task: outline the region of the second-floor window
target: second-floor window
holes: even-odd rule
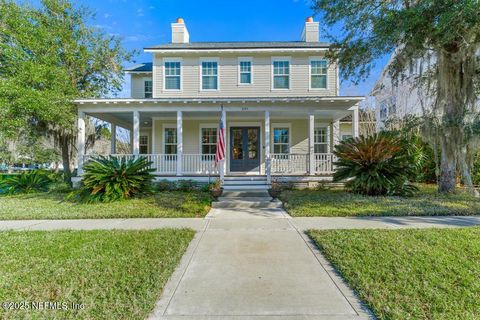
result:
[[[310,61],[310,84],[312,89],[326,89],[327,87],[327,61],[325,60],[314,60]]]
[[[181,90],[181,62],[177,61],[167,61],[164,66],[165,72],[165,90]]]
[[[153,94],[153,81],[151,80],[145,80],[144,83],[144,97],[147,98],[152,98]]]
[[[252,66],[251,61],[245,60],[239,62],[239,83],[242,84],[251,84],[252,82],[252,73],[251,68]]]
[[[201,65],[202,70],[201,85],[202,90],[217,90],[218,88],[218,62],[214,61],[204,61]]]
[[[290,72],[289,61],[285,60],[276,60],[278,61],[273,61],[273,89],[289,89],[289,80]]]

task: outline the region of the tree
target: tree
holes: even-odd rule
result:
[[[378,0],[352,1],[348,0],[315,0],[314,9],[321,14],[326,26],[342,25],[342,33],[338,36],[331,36],[333,48],[328,55],[342,66],[342,76],[358,82],[369,75],[376,59],[395,50],[395,56],[388,69],[393,79],[401,79],[409,66],[426,57],[434,56],[421,78],[434,98],[431,115],[437,125],[434,134],[439,138],[440,154],[440,172],[438,186],[439,192],[454,192],[456,187],[456,170],[460,168],[467,186],[471,181],[468,160],[469,154],[469,143],[480,134],[472,129],[478,127],[478,110],[476,106],[480,68],[477,54],[480,47],[480,2],[476,0],[437,0],[433,1],[419,0],[386,1]]]
[[[124,50],[118,37],[107,35],[100,30],[86,24],[93,16],[86,8],[74,6],[69,0],[42,0],[39,9],[24,5],[20,5],[8,0],[0,0],[0,77],[0,119],[0,130],[3,134],[11,137],[21,128],[33,130],[53,138],[60,151],[64,169],[65,180],[70,183],[72,160],[76,152],[76,128],[75,123],[77,112],[73,99],[99,97],[120,91],[123,80],[122,63],[131,60],[132,53]]]

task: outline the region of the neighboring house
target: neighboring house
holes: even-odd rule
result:
[[[189,42],[189,33],[182,18],[172,25],[172,43],[145,48],[145,52],[152,53],[152,62],[140,64],[125,71],[131,75],[131,99],[77,99],[79,117],[79,151],[84,140],[84,116],[89,115],[111,123],[114,129],[119,126],[132,131],[132,154],[125,157],[144,154],[151,160],[158,176],[169,179],[193,179],[204,181],[222,173],[226,176],[260,176],[252,179],[268,185],[272,176],[287,177],[292,180],[311,181],[330,179],[332,174],[332,148],[342,137],[359,135],[358,104],[364,97],[339,96],[339,66],[326,60],[325,53],[329,48],[329,43],[319,42],[319,24],[308,17],[300,41],[270,42]],[[226,119],[226,160],[221,168],[215,165],[216,141],[220,118],[222,111]],[[80,151],[78,161],[80,170],[86,157]],[[351,122],[341,126],[340,119],[351,116]],[[111,150],[116,154],[114,142]]]
[[[371,93],[375,100],[376,117],[377,131],[384,129],[387,122],[394,120],[400,120],[404,118],[408,115],[421,115],[424,110],[428,110],[432,107],[433,100],[427,95],[426,90],[418,87],[418,78],[423,72],[427,71],[436,58],[432,57],[423,59],[419,59],[404,72],[403,78],[396,82],[394,82],[388,71],[390,65],[395,56],[395,52],[383,70]]]

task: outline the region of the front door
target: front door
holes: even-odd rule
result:
[[[260,127],[230,127],[230,171],[245,172],[255,170],[259,170],[260,164]]]

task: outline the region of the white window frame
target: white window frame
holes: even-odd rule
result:
[[[346,138],[345,137],[345,136],[349,136],[349,138],[353,138],[353,136],[350,132],[349,134],[341,134],[341,141],[344,141],[348,139]]]
[[[149,99],[153,98],[153,81],[152,79],[148,79],[144,78],[143,81],[143,87],[144,97],[145,99]],[[152,82],[151,83],[151,87],[152,91],[151,92],[151,97],[147,98],[146,96],[147,92],[145,89],[147,80],[148,81]]]
[[[183,89],[183,59],[181,58],[163,58],[162,61],[162,65],[163,85],[163,91],[166,92],[181,92]],[[168,62],[176,62],[180,63],[180,88],[178,89],[166,89],[166,72],[165,63],[167,63]]]
[[[288,154],[291,154],[292,146],[292,136],[291,123],[273,123],[271,126],[271,140],[270,138],[271,143],[270,150],[271,148],[271,153],[274,154],[274,145],[275,147],[274,135],[275,129],[280,128],[287,128],[288,130],[288,140],[289,138],[288,145]]]
[[[253,58],[251,57],[239,57],[238,60],[238,86],[249,86],[253,85],[254,80],[253,79]],[[241,65],[240,67],[241,62],[250,62],[250,83],[241,83]]]
[[[289,56],[278,56],[276,57],[272,57],[271,60],[271,90],[274,91],[289,91],[291,87],[292,66],[291,61],[291,57]],[[288,88],[274,88],[274,62],[276,62],[277,61],[288,61],[289,65],[288,85]]]
[[[140,150],[142,146],[146,146],[147,152],[144,154],[148,154],[150,153],[149,142],[149,135],[147,134],[140,134],[139,139],[139,150]],[[142,144],[142,137],[146,137],[146,143]]]
[[[177,128],[176,124],[163,124],[162,129],[162,154],[166,154],[166,140],[165,129],[177,129]],[[178,131],[177,133],[177,144],[178,142]],[[177,152],[176,154],[178,154],[178,149]]]
[[[326,144],[327,148],[326,154],[331,152],[330,143],[330,128],[329,124],[325,123],[316,123],[314,127],[314,130],[321,129],[325,129],[326,131],[326,142],[324,143],[315,143],[315,140],[314,143],[314,153],[315,151],[315,145],[318,144]],[[315,131],[314,133],[314,139],[315,137]]]
[[[328,90],[329,84],[328,78],[329,68],[329,62],[325,57],[317,56],[312,56],[314,57],[309,57],[309,68],[308,66],[309,72],[309,90],[312,91],[317,91]],[[312,61],[325,61],[327,64],[327,72],[325,76],[326,76],[326,87],[324,88],[312,88],[312,64],[311,66]]]
[[[220,59],[217,57],[204,57],[199,59],[199,78],[200,88],[199,86],[200,91],[213,92],[219,91],[220,89]],[[216,62],[217,64],[217,89],[203,89],[203,73],[202,75],[203,70],[202,66],[203,62]]]
[[[218,124],[212,123],[203,123],[205,124],[200,124],[199,129],[199,142],[198,153],[202,155],[204,155],[203,152],[203,148],[202,133],[202,129],[214,129],[218,130]]]

